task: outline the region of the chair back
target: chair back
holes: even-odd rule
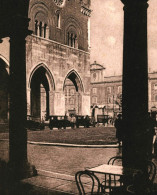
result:
[[[142,179],[141,176],[142,175],[137,175],[138,177],[138,183],[136,179],[135,181],[135,179],[134,177],[135,182],[134,180],[134,184],[128,186],[127,188],[127,192],[129,192],[131,194],[139,194],[140,191],[142,195],[143,194],[152,195],[153,193],[153,185],[156,173],[156,168],[155,164],[151,161],[147,161],[147,168],[148,168],[147,172],[148,176],[146,182],[147,183],[142,184],[144,185],[140,187],[138,184],[141,179]]]
[[[107,164],[110,165],[122,165],[122,156],[115,156],[111,158],[110,158]]]
[[[110,175],[106,175],[105,173],[105,179],[102,183],[101,185],[102,187],[102,191],[106,191],[108,189],[110,193],[113,189],[120,188],[121,188],[122,185],[123,187],[123,178],[122,176]],[[115,157],[111,157],[108,162],[107,164],[110,165],[116,165],[121,166],[122,164],[122,157],[120,156],[113,156]]]
[[[75,175],[75,179],[76,183],[79,193],[79,195],[91,194],[91,195],[95,194],[99,194],[100,192],[100,182],[96,175],[93,174],[93,173],[86,171],[78,171]]]

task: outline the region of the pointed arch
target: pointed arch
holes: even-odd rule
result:
[[[72,69],[67,74],[64,80],[63,87],[63,91],[65,95],[65,111],[70,114],[71,113],[77,114],[78,115],[82,113],[82,97],[84,93],[84,88],[82,80],[80,76],[76,70]]]
[[[45,70],[45,75],[47,78],[49,83],[49,87],[50,89],[48,90],[52,91],[50,90],[55,90],[55,83],[54,78],[51,72],[48,68],[44,63],[41,63],[37,65],[32,71],[29,78],[28,84],[28,88],[32,87],[31,86],[31,81],[34,74],[39,68],[43,67]]]
[[[38,65],[32,70],[32,71],[29,78],[28,86],[30,93],[29,91],[30,109],[30,113],[32,117],[34,117],[35,120],[43,120],[47,118],[49,116],[50,110],[51,105],[50,104],[51,97],[55,89],[55,85],[53,77],[50,71],[46,65],[42,63]]]
[[[5,64],[5,68],[7,71],[9,75],[9,62],[4,56],[0,54],[0,60],[2,60]]]
[[[82,80],[80,76],[77,72],[77,71],[73,69],[69,71],[64,80],[63,87],[63,92],[65,88],[65,83],[67,78],[71,80],[73,83],[76,89],[76,91],[84,92],[84,88]]]
[[[0,57],[0,123],[4,123],[8,122],[8,118],[9,104],[8,105],[9,101],[9,67],[6,59],[1,56]]]

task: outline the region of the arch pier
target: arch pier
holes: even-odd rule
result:
[[[123,156],[123,165],[130,167],[143,169],[144,172],[146,172],[146,160],[148,160],[148,147],[149,135],[147,131],[148,107],[148,71],[147,48],[147,10],[148,6],[147,1],[149,0],[121,0],[124,5],[124,32],[123,55],[123,89],[122,106],[122,110],[124,126],[124,137],[122,154]]]
[[[28,162],[27,155],[27,131],[25,126],[27,117],[26,91],[26,43],[25,38],[32,32],[28,30],[29,21],[28,16],[28,9],[29,1],[24,1],[20,2],[17,0],[15,1],[6,1],[1,4],[0,9],[1,16],[0,19],[0,39],[7,37],[10,37],[10,64],[9,87],[10,106],[9,119],[9,165],[12,171],[12,176],[14,180],[19,179],[30,176],[33,170]]]

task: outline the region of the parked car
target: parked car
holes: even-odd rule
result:
[[[102,124],[108,123],[109,117],[109,115],[97,115],[97,123],[99,124],[100,123],[104,123]]]
[[[89,115],[84,116],[80,115],[77,115],[76,118],[76,126],[78,129],[80,125],[81,126],[87,127],[91,126],[95,127],[95,121],[94,117],[88,116]]]
[[[45,129],[45,124],[44,123],[39,121],[39,120],[34,117],[30,115],[27,116],[26,128],[32,130],[40,130],[38,129],[42,130]]]
[[[55,127],[59,129],[63,128],[66,129],[66,127],[71,127],[71,123],[67,118],[66,116],[49,116],[49,127],[51,130]]]

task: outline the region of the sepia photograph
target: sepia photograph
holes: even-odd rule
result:
[[[0,195],[115,195],[157,195],[157,190],[157,63],[157,0],[0,0]]]

